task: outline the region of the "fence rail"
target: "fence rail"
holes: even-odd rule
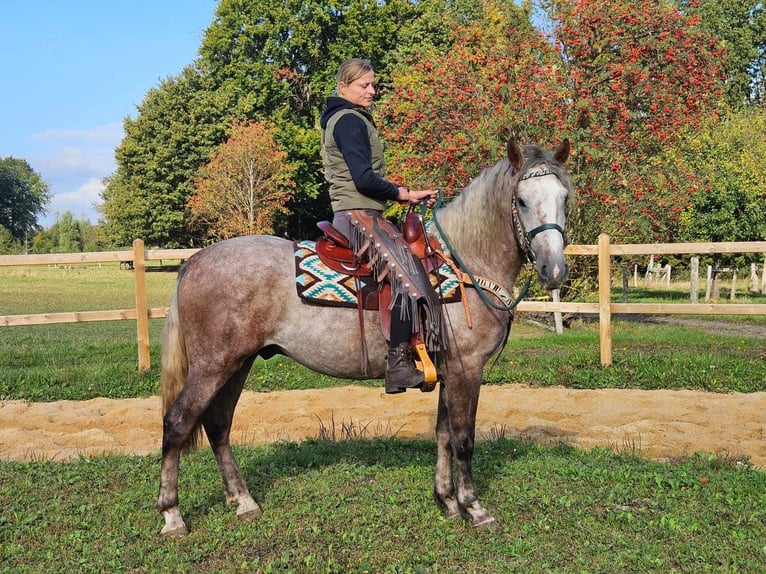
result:
[[[599,313],[600,364],[607,366],[612,364],[611,317],[616,314],[766,315],[766,304],[636,303],[611,303],[611,257],[625,255],[695,254],[766,253],[766,241],[747,242],[651,244],[611,244],[608,234],[601,234],[597,245],[569,245],[564,253],[568,256],[594,256],[598,258],[598,303],[521,301],[516,309],[527,312],[540,312]],[[148,308],[146,279],[146,261],[187,259],[199,249],[145,249],[143,240],[135,239],[132,250],[85,253],[0,256],[0,266],[24,266],[113,262],[132,262],[134,270],[136,307],[131,309],[0,316],[0,327],[9,326],[123,320],[135,320],[137,325],[138,364],[139,370],[148,370],[150,366],[149,337],[149,319],[165,318],[169,308]]]

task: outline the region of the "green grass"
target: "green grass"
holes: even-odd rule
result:
[[[744,466],[700,456],[670,464],[651,463],[599,449],[587,453],[564,447],[541,447],[502,439],[478,443],[475,464],[483,501],[504,527],[498,532],[473,531],[465,521],[445,521],[431,500],[430,489],[435,459],[432,442],[381,439],[340,442],[279,443],[259,448],[236,449],[250,488],[266,512],[257,522],[243,524],[225,504],[217,469],[209,450],[194,453],[182,463],[181,494],[191,534],[182,540],[164,540],[156,536],[162,521],[155,507],[158,458],[113,456],[63,463],[0,463],[0,572],[252,572],[337,573],[473,572],[478,573],[623,572],[762,572],[766,567],[766,475]]]
[[[750,392],[766,390],[766,339],[721,334],[678,326],[647,324],[615,320],[613,324],[613,364],[609,367],[600,366],[598,322],[575,321],[561,336],[541,330],[534,331],[522,323],[514,326],[506,349],[486,378],[491,382],[502,383],[517,382],[540,386],[558,385],[581,389],[607,388],[674,389],[686,388],[722,392]]]

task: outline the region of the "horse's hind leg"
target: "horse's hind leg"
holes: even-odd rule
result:
[[[158,508],[166,521],[160,535],[167,536],[185,536],[188,532],[179,509],[178,490],[179,465],[181,452],[193,440],[194,432],[197,427],[201,412],[207,405],[207,401],[201,401],[189,390],[195,386],[187,384],[181,391],[172,405],[165,414],[163,420],[162,458],[160,477],[160,489],[158,503]]]
[[[236,512],[239,517],[246,520],[258,519],[262,512],[260,507],[250,494],[248,488],[234,457],[230,445],[230,435],[234,412],[253,361],[252,358],[228,381],[202,415],[202,422],[219,467],[224,483],[228,503],[236,505]]]

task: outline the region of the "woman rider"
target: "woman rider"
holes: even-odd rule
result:
[[[330,185],[330,193],[334,215],[333,225],[350,240],[355,252],[366,252],[380,281],[388,276],[392,289],[391,326],[385,378],[387,393],[398,393],[423,383],[423,373],[415,368],[410,345],[411,334],[419,329],[418,301],[425,310],[425,338],[429,352],[445,351],[440,304],[419,262],[412,256],[397,229],[381,215],[390,200],[416,204],[426,201],[432,206],[437,192],[433,190],[412,190],[386,181],[382,146],[370,110],[375,92],[374,71],[369,61],[357,58],[342,62],[338,73],[336,88],[328,98],[320,120],[322,130],[322,152],[326,179]]]

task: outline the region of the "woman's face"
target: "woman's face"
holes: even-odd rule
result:
[[[371,106],[375,92],[374,81],[374,71],[369,71],[352,82],[348,83],[339,83],[339,91],[341,96],[353,104],[359,106],[367,107]]]

